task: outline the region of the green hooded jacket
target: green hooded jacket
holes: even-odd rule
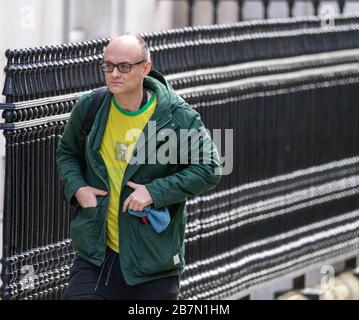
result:
[[[198,113],[189,106],[173,89],[160,73],[153,69],[144,80],[144,87],[155,92],[157,96],[157,106],[150,119],[155,125],[155,130],[146,125],[143,132],[144,139],[139,139],[135,147],[133,157],[145,149],[146,159],[151,157],[151,152],[157,151],[166,142],[158,137],[169,129],[176,133],[177,144],[176,149],[177,163],[143,162],[129,163],[125,172],[120,192],[119,221],[120,265],[124,278],[129,285],[133,285],[168,276],[180,275],[184,268],[184,244],[186,217],[186,210],[185,206],[187,197],[201,194],[215,187],[221,176],[221,165],[217,149],[207,132]],[[77,201],[73,194],[82,186],[91,186],[109,192],[109,181],[107,171],[99,150],[106,125],[112,93],[107,94],[96,116],[90,132],[85,141],[85,167],[80,164],[80,132],[94,93],[82,95],[74,108],[58,146],[57,153],[58,174],[64,186],[66,198],[74,205]],[[101,266],[104,261],[106,248],[106,219],[109,195],[97,198],[97,208],[79,208],[70,226],[70,235],[78,255],[97,266]],[[127,181],[145,185],[153,200],[154,209],[166,207],[170,210],[171,220],[167,228],[159,234],[154,231],[150,224],[144,224],[136,217],[122,212],[123,202],[134,191],[126,185]],[[201,139],[188,139],[188,148],[180,148],[180,129],[193,129],[201,131]],[[194,147],[199,150],[195,161],[184,163],[180,160]]]

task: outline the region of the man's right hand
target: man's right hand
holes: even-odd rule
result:
[[[107,191],[102,190],[88,186],[84,187],[82,187],[77,190],[75,194],[75,196],[81,207],[85,208],[92,207],[96,207],[97,205],[97,200],[96,196],[105,196],[107,195]]]

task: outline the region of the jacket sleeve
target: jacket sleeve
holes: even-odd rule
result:
[[[201,119],[199,114],[192,109],[190,113],[194,114],[188,127],[189,132],[200,132],[204,139],[188,139],[188,147],[179,149],[179,153],[180,161],[184,157],[188,157],[188,164],[180,166],[181,170],[172,175],[156,179],[145,185],[152,198],[155,209],[157,209],[180,202],[185,201],[188,196],[193,196],[201,194],[212,189],[217,185],[221,178],[222,171],[222,167],[217,148],[207,132]],[[198,150],[196,156],[190,155],[191,150]]]
[[[91,98],[90,94],[86,94],[79,99],[71,113],[70,118],[66,126],[57,148],[56,162],[60,181],[63,183],[65,196],[72,206],[78,202],[74,196],[75,192],[81,187],[88,186],[83,176],[82,167],[79,159],[81,159],[80,154],[81,150],[80,149],[80,133],[84,119],[84,114],[86,114],[87,107]]]

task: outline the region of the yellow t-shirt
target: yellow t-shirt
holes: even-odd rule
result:
[[[109,204],[107,215],[107,245],[114,251],[119,252],[119,239],[118,216],[120,210],[122,213],[122,208],[119,208],[120,198],[120,190],[124,173],[132,155],[135,144],[154,111],[157,103],[157,99],[155,93],[151,91],[151,98],[142,108],[134,112],[130,112],[121,108],[117,103],[113,97],[110,108],[108,119],[105,130],[100,149],[100,153],[105,163],[108,173],[110,185]]]

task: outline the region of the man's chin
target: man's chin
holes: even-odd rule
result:
[[[124,93],[124,90],[120,88],[117,86],[108,86],[109,90],[111,91],[113,95],[120,95]]]

